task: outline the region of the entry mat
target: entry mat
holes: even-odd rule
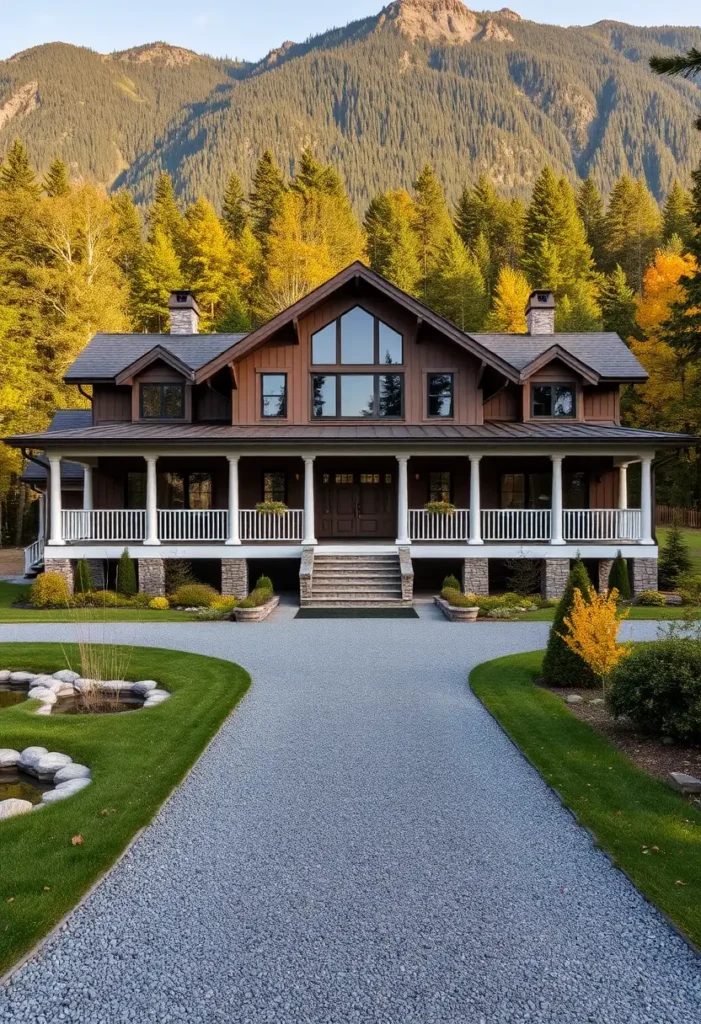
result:
[[[412,608],[384,608],[358,607],[356,608],[300,608],[294,618],[301,619],[311,619],[328,618],[337,619],[358,618],[391,619],[418,618],[417,612]]]

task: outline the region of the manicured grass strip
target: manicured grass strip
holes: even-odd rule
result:
[[[156,622],[169,621],[196,621],[196,614],[172,610],[101,608],[55,609],[34,609],[13,607],[13,602],[17,600],[27,600],[30,585],[14,584],[0,580],[0,623],[27,622],[81,622],[152,621]]]
[[[701,947],[701,814],[661,782],[647,775],[587,724],[576,718],[558,696],[535,686],[532,681],[541,668],[542,651],[501,658],[478,666],[470,675],[470,685],[478,697],[582,823],[591,830],[598,843],[635,883],[696,945]]]
[[[189,769],[248,688],[251,679],[244,669],[227,661],[157,648],[134,648],[127,675],[131,679],[155,679],[172,693],[171,698],[155,708],[112,715],[78,716],[35,716],[36,702],[25,702],[0,711],[0,746],[20,749],[33,744],[62,752],[93,769],[93,784],[64,802],[0,823],[0,974],[33,946],[75,903],[114,861],[139,829],[148,824],[160,805]],[[52,671],[66,667],[66,653],[73,669],[81,670],[76,645],[11,643],[0,645],[0,668]],[[72,845],[73,836],[83,836],[82,845]]]
[[[647,607],[639,605],[634,605],[629,608],[627,619],[632,620],[665,620],[682,619],[691,616],[701,619],[701,609],[690,607],[677,606],[659,607]],[[520,621],[551,621],[554,617],[554,608],[545,608],[519,614],[515,618]]]

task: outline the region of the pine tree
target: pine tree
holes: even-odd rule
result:
[[[310,238],[315,235],[319,244],[324,243],[328,250],[332,274],[339,271],[355,261],[366,257],[365,239],[350,204],[341,178],[333,167],[319,164],[308,147],[303,151],[298,172],[291,183],[291,191],[302,198],[304,206],[303,217],[306,232]]]
[[[55,198],[65,196],[70,194],[71,188],[69,180],[67,167],[61,159],[57,158],[51,164],[48,171],[44,177],[43,187],[47,195],[51,198]]]
[[[683,289],[683,297],[672,304],[669,319],[663,323],[662,339],[679,353],[681,357],[698,359],[701,354],[701,166],[693,173],[692,204],[692,217],[694,229],[689,242],[689,252],[695,261],[695,269],[681,277],[680,282]]]
[[[240,178],[233,172],[229,177],[224,194],[222,208],[222,221],[229,235],[234,241],[238,241],[247,223],[247,214],[245,208],[245,201],[243,189]]]
[[[88,593],[93,589],[93,585],[91,572],[89,564],[86,559],[80,559],[76,566],[74,581],[74,591],[77,593]]]
[[[405,190],[381,193],[371,201],[366,214],[364,224],[367,237],[367,250],[371,267],[397,286],[410,294],[416,294],[421,274],[418,239],[414,227],[415,212],[412,199]]]
[[[669,241],[676,235],[681,241],[685,249],[692,238],[694,228],[692,212],[693,208],[692,195],[682,187],[678,180],[675,180],[667,195],[663,209],[663,237],[665,241]]]
[[[592,178],[589,177],[582,182],[577,192],[577,210],[585,228],[588,243],[591,247],[595,264],[599,269],[603,267],[605,258],[605,217],[603,200],[599,191]]]
[[[140,329],[157,333],[167,329],[168,321],[167,305],[171,292],[185,287],[182,268],[172,240],[163,227],[156,226],[150,233],[137,267],[133,302],[135,319]]]
[[[496,333],[527,333],[527,327],[525,311],[531,291],[530,284],[522,273],[507,266],[503,266],[499,273],[492,308],[487,318],[485,330]]]
[[[619,600],[624,601],[630,600],[631,595],[627,561],[623,557],[621,551],[619,550],[614,560],[609,574],[608,585],[609,592],[615,588],[618,592]]]
[[[212,207],[205,199],[200,198],[187,209],[182,233],[183,243],[183,266],[185,279],[197,297],[201,312],[200,328],[204,332],[209,331],[218,314],[227,303],[231,289],[231,279],[234,245]]]
[[[430,295],[432,308],[454,323],[463,331],[481,331],[488,310],[489,300],[479,266],[455,231],[445,243],[439,255],[436,267],[428,282],[428,291]]]
[[[414,184],[415,195],[414,200],[415,217],[413,225],[418,241],[418,253],[421,270],[423,298],[427,298],[429,278],[436,266],[441,251],[455,230],[452,223],[442,187],[430,165],[426,163]]]
[[[598,297],[598,289],[593,281],[584,279],[577,281],[568,287],[561,296],[556,309],[555,324],[556,333],[584,333],[602,330],[602,315]]]
[[[523,241],[523,224],[525,212],[520,200],[506,200],[499,196],[492,183],[485,175],[481,175],[476,184],[472,188],[464,187],[456,207],[455,226],[465,245],[477,255],[478,239],[482,236],[487,245],[492,272],[490,276],[485,275],[485,281],[491,293],[496,283],[496,273],[501,265],[517,266]]]
[[[620,266],[616,265],[613,271],[602,279],[599,294],[599,303],[601,310],[604,330],[608,332],[616,332],[627,344],[631,338],[640,338],[640,333],[636,319],[637,304],[634,291],[628,284],[625,274]]]
[[[37,183],[35,174],[30,164],[26,149],[20,139],[15,139],[7,153],[5,161],[0,168],[0,190],[15,193],[26,193],[30,198],[38,199],[41,194],[41,186]]]
[[[573,607],[575,589],[579,589],[584,598],[587,599],[591,583],[584,565],[579,556],[575,561],[569,574],[563,595],[556,607],[543,664],[543,676],[550,685],[571,687],[594,686],[595,678],[582,659],[566,645],[561,636],[568,631],[564,620],[569,617]]]
[[[111,202],[114,219],[114,239],[115,243],[114,254],[115,261],[120,266],[133,288],[138,265],[143,249],[143,244],[140,216],[130,192],[123,187],[112,195]]]
[[[621,266],[630,285],[640,294],[644,272],[661,240],[661,220],[658,208],[644,183],[625,175],[616,182],[611,194],[606,216],[605,233],[605,246],[608,270],[612,270],[617,264]]]
[[[590,275],[592,270],[592,251],[587,239],[584,223],[579,215],[573,190],[565,178],[557,180],[551,169],[546,166],[535,183],[530,204],[526,213],[523,254],[521,265],[533,287],[556,290],[562,285],[569,285]]]
[[[166,172],[162,172],[157,181],[154,192],[154,198],[148,212],[149,241],[151,241],[156,231],[161,231],[170,241],[177,252],[181,243],[182,216],[176,200],[172,177]]]
[[[679,527],[676,523],[668,531],[667,538],[660,552],[658,565],[660,586],[667,589],[675,589],[679,586],[680,577],[692,569],[692,562],[687,544]]]
[[[252,228],[259,240],[265,245],[272,221],[278,216],[286,189],[282,173],[275,162],[271,150],[266,150],[260,159],[254,172],[251,191],[249,197],[249,206],[251,213]]]
[[[136,569],[135,564],[129,553],[128,549],[125,548],[119,560],[117,568],[117,578],[116,582],[117,592],[125,596],[129,596],[134,595],[137,591]]]

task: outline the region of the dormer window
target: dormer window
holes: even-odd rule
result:
[[[575,414],[575,400],[576,390],[574,384],[531,384],[531,397],[532,417],[537,418],[573,418]]]
[[[381,365],[398,365],[403,363],[403,339],[401,334],[358,305],[312,335],[312,365],[345,365],[366,366]]]
[[[163,383],[145,383],[140,385],[140,418],[145,419],[185,419],[185,390],[183,384]]]

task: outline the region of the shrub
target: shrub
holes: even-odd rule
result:
[[[599,594],[591,587],[586,596],[577,588],[574,592],[573,609],[565,621],[566,630],[561,637],[570,649],[579,655],[601,682],[604,693],[611,675],[617,664],[630,653],[630,644],[616,642],[621,619],[627,616],[629,609],[621,613],[617,608],[618,595],[615,589]]]
[[[96,607],[116,607],[125,606],[127,602],[124,595],[108,590],[94,591],[85,595],[82,603],[87,606]]]
[[[273,591],[273,584],[271,578],[265,575],[261,575],[257,581],[254,589],[257,590],[261,589],[266,590]]]
[[[197,620],[207,621],[224,620],[226,613],[222,610],[212,607],[200,608],[197,614]]]
[[[126,547],[120,557],[117,569],[117,590],[120,594],[131,596],[137,592],[137,585],[135,564]]]
[[[149,594],[142,592],[138,592],[127,599],[127,606],[139,608],[148,608],[152,599]]]
[[[680,595],[684,604],[695,605],[701,604],[701,574],[693,571],[681,575],[678,582]]]
[[[487,612],[487,617],[491,619],[513,619],[516,613],[515,609],[508,607],[495,607]]]
[[[460,592],[462,591],[461,585],[459,581],[454,575],[450,574],[444,578],[441,590],[442,589],[449,589],[456,590]]]
[[[454,515],[456,510],[454,505],[452,503],[443,501],[432,501],[425,503],[424,508],[427,512],[436,514],[447,515]]]
[[[540,589],[541,575],[540,560],[521,557],[520,558],[506,560],[507,582],[513,592],[524,596],[538,593]]]
[[[271,589],[267,588],[256,588],[244,599],[239,602],[237,607],[242,608],[253,608],[261,606],[271,599],[272,593]]]
[[[183,586],[198,582],[193,572],[191,562],[184,559],[167,559],[165,563],[165,585],[167,593],[174,593]]]
[[[170,603],[166,597],[158,596],[153,598],[149,601],[148,608],[155,610],[166,610],[170,607]]]
[[[581,658],[575,652],[570,650],[562,638],[562,634],[567,632],[565,620],[571,613],[574,601],[574,590],[578,589],[584,594],[588,594],[591,584],[585,567],[581,559],[577,558],[570,572],[563,595],[557,605],[550,632],[546,652],[543,663],[543,675],[550,685],[574,686],[594,686],[596,681],[592,673]]]
[[[656,590],[645,590],[638,595],[637,603],[644,606],[655,607],[664,607],[666,603],[664,594]]]
[[[66,607],[69,603],[70,596],[67,584],[63,576],[58,573],[47,572],[38,576],[29,591],[29,603],[36,608]]]
[[[226,613],[232,612],[238,605],[239,601],[236,597],[230,596],[222,596],[216,598],[212,603],[211,608]]]
[[[84,559],[80,559],[77,564],[74,579],[74,593],[86,593],[92,590],[92,578],[89,563]]]
[[[288,506],[284,502],[276,501],[264,501],[256,504],[256,511],[266,514],[283,515],[288,510]]]
[[[619,600],[625,601],[630,600],[631,594],[627,562],[623,557],[621,551],[619,550],[614,560],[609,574],[608,585],[609,592],[615,589],[618,593]]]
[[[448,602],[448,604],[454,607],[474,607],[478,605],[474,594],[462,594],[459,589],[453,589],[445,586],[441,592],[441,597]]]
[[[701,742],[701,641],[696,637],[674,635],[670,633],[667,637],[648,644],[635,645],[631,654],[614,672],[608,698],[609,705],[616,718],[625,715],[641,728],[658,735],[666,735],[687,742]]]
[[[219,596],[214,588],[203,584],[196,583],[183,585],[173,594],[169,597],[172,605],[176,605],[190,607],[210,607],[214,601]]]
[[[678,525],[674,524],[670,529],[665,544],[660,551],[658,565],[660,585],[669,589],[674,589],[678,587],[680,578],[685,574],[690,572],[692,568],[692,561],[683,535]]]

